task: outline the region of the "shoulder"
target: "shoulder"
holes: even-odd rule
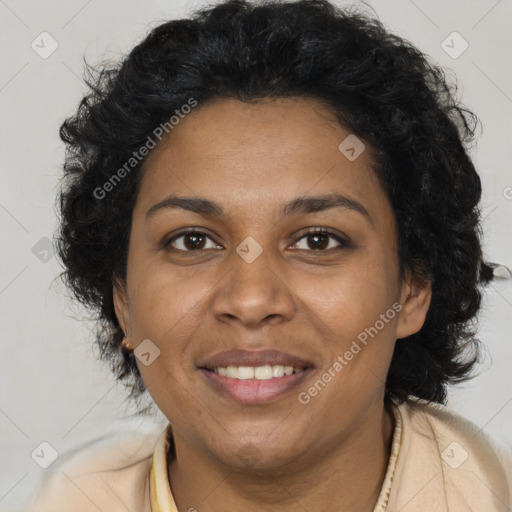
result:
[[[512,446],[488,434],[483,428],[446,406],[421,400],[403,404],[399,407],[405,422],[411,430],[421,435],[432,435],[438,447],[443,449],[441,455],[444,461],[451,467],[456,466],[461,467],[470,455],[478,461],[485,459],[482,470],[489,466],[502,471],[512,479]]]
[[[104,510],[111,512],[133,510],[143,512],[150,511],[149,498],[149,475],[154,447],[165,426],[146,417],[119,421],[103,436],[92,440],[62,455],[45,473],[30,497],[27,507],[28,512],[62,512],[66,511],[81,512]]]
[[[406,504],[409,499],[409,508],[405,507],[403,512],[415,509],[423,510],[420,504],[428,505],[438,511],[479,510],[496,511],[507,510],[512,504],[512,447],[486,433],[483,429],[460,414],[443,405],[415,399],[398,405],[402,421],[402,440],[397,463],[396,474],[398,481],[394,487],[394,499],[401,493],[400,503]]]

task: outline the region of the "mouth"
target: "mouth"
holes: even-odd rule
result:
[[[205,381],[214,392],[242,404],[251,405],[270,403],[290,394],[298,388],[304,385],[304,381],[309,377],[314,370],[313,366],[307,366],[303,368],[295,368],[291,366],[273,365],[266,365],[255,367],[238,367],[234,366],[210,368],[204,367],[198,369],[204,377]]]
[[[218,394],[244,404],[260,404],[274,401],[290,393],[304,382],[314,370],[314,366],[312,362],[295,355],[270,348],[255,350],[232,349],[214,355],[199,362],[196,366],[209,388]]]

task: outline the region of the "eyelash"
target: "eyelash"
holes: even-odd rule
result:
[[[305,252],[327,253],[331,251],[350,247],[351,245],[348,241],[335,232],[327,228],[314,228],[302,234],[294,241],[294,245],[309,235],[317,234],[319,233],[328,235],[336,240],[341,245],[335,248],[315,250],[310,249]],[[206,232],[198,229],[190,229],[180,232],[168,240],[164,241],[162,245],[164,249],[169,250],[169,246],[176,240],[188,234],[199,234],[205,236],[216,243]],[[177,249],[173,248],[171,249],[178,252],[186,253],[201,252],[206,249],[190,250]],[[297,250],[304,250],[306,249],[294,249]]]

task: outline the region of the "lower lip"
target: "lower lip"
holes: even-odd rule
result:
[[[216,390],[226,394],[236,401],[245,404],[261,404],[269,402],[281,397],[298,387],[312,372],[313,368],[306,369],[301,372],[265,380],[251,379],[244,380],[222,376],[212,371],[201,368],[200,372],[206,377],[208,381]]]

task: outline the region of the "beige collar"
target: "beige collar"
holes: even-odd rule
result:
[[[170,423],[160,436],[157,442],[153,453],[150,476],[150,500],[152,512],[178,512],[177,508],[170,489],[167,470],[168,466],[168,456],[172,433]],[[402,431],[402,421],[401,414],[398,407],[392,402],[392,409],[395,419],[395,423],[390,456],[383,484],[377,502],[373,512],[385,512],[391,488],[394,473],[401,443]]]

